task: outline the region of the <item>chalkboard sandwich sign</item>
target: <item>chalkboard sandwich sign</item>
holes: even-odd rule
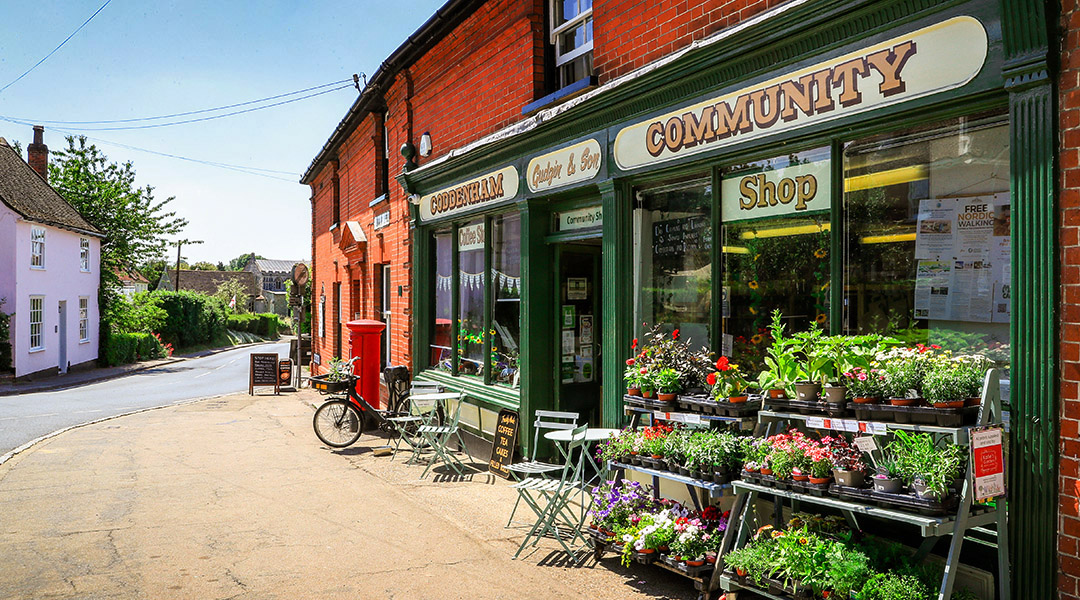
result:
[[[280,394],[279,363],[278,356],[276,353],[251,353],[250,358],[249,389],[249,395],[254,395],[254,391],[255,387],[273,387],[275,396]]]
[[[503,409],[499,413],[488,471],[505,479],[510,479],[510,472],[507,468],[513,461],[514,452],[519,426],[519,416],[517,412],[507,409]]]

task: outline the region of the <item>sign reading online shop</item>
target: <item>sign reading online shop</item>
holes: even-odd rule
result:
[[[726,178],[721,183],[721,203],[722,217],[725,222],[830,210],[830,192],[831,172],[830,161],[817,161],[754,174],[741,174]]]
[[[593,138],[580,143],[533,158],[528,164],[526,173],[528,186],[531,192],[539,192],[569,185],[594,178],[600,172],[601,162],[601,150],[599,142]]]
[[[519,185],[519,177],[517,169],[511,165],[499,170],[421,197],[420,204],[420,217],[423,222],[448,216],[486,205],[491,205],[514,198],[517,194]]]
[[[614,144],[615,161],[621,169],[628,170],[713,150],[728,144],[742,142],[813,125],[931,95],[964,86],[980,72],[987,56],[988,44],[986,31],[976,18],[960,16],[805,68],[637,123],[620,130]]]

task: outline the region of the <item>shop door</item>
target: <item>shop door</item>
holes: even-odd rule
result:
[[[602,389],[600,366],[601,304],[600,294],[601,268],[599,239],[558,245],[556,256],[558,279],[556,304],[557,310],[557,328],[555,348],[558,380],[557,385],[559,410],[580,413],[579,422],[597,426],[601,423]]]

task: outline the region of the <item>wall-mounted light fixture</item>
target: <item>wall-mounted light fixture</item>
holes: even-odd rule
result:
[[[421,137],[420,142],[419,148],[420,156],[425,157],[429,156],[431,152],[432,148],[432,143],[431,136],[429,132],[424,132]]]
[[[419,206],[420,204],[421,196],[418,194],[410,194],[408,197],[409,202],[415,205]]]

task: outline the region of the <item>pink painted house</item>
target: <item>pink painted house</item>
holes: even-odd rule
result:
[[[92,366],[98,355],[100,260],[100,242],[103,234],[89,223],[47,183],[48,149],[42,141],[43,128],[34,127],[34,143],[28,146],[29,165],[4,139],[0,137],[0,298],[7,299],[0,309],[11,314],[11,337],[15,378],[52,375],[82,366]]]

